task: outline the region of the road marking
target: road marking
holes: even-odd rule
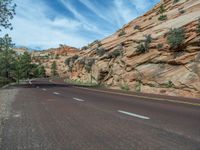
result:
[[[55,95],[60,95],[60,93],[56,92],[52,93]]]
[[[47,89],[42,89],[43,91],[47,91]]]
[[[77,98],[72,98],[77,101],[84,102],[84,100]]]
[[[112,94],[126,96],[140,98],[144,98],[146,100],[151,100],[160,101],[164,101],[174,103],[185,104],[195,106],[200,107],[200,103],[196,103],[183,101],[174,100],[161,98],[148,97],[144,96],[134,95],[123,93],[119,93],[108,91],[103,91],[94,89],[79,87],[74,86],[74,88],[84,89],[86,90],[99,92],[103,93],[107,93]]]
[[[142,119],[149,120],[151,118],[144,116],[133,113],[120,110],[117,111],[120,113],[121,113],[131,116],[136,117]]]

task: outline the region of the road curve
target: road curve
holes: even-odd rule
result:
[[[2,140],[0,144],[0,149],[5,150],[46,150],[134,150],[200,150],[200,110],[199,101],[194,99],[188,99],[189,104],[186,99],[163,96],[157,96],[145,94],[133,95],[119,94],[112,91],[93,89],[58,83],[52,83],[47,80],[41,79],[28,81],[25,85],[11,87],[21,89],[12,105],[12,113],[4,125]]]

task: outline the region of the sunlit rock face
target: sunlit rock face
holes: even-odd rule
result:
[[[200,96],[200,35],[197,31],[198,25],[199,24],[198,19],[200,16],[200,0],[181,0],[177,1],[169,0],[163,0],[145,14],[132,21],[126,25],[123,26],[123,28],[112,35],[100,41],[96,41],[80,51],[71,52],[69,56],[64,57],[63,52],[61,58],[57,60],[59,67],[60,74],[66,77],[70,77],[71,79],[90,82],[90,81],[103,84],[108,86],[111,88],[119,88],[123,86],[128,86],[131,91],[146,92],[152,93],[194,97],[199,98]],[[185,39],[180,48],[171,48],[167,39],[169,32],[171,28],[182,28],[185,33]],[[151,35],[152,39],[148,46],[148,50],[143,53],[138,52],[138,45],[145,42],[145,35]],[[73,64],[70,71],[69,66],[64,64],[64,59],[77,54],[79,57]],[[91,68],[91,71],[88,72],[83,61],[88,59],[94,59],[95,61]],[[162,4],[165,10],[161,15],[160,10]],[[49,66],[51,59],[43,63]],[[160,16],[165,15],[165,20]]]

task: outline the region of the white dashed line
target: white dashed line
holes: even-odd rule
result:
[[[60,93],[56,92],[52,93],[55,95],[60,95]]]
[[[77,101],[84,102],[84,100],[77,98],[72,98]]]
[[[47,91],[47,89],[42,89],[43,91]]]
[[[144,116],[140,115],[128,112],[120,110],[117,111],[120,113],[121,113],[131,116],[136,117],[142,119],[149,120],[151,118]]]

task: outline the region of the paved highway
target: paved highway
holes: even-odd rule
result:
[[[19,88],[20,90],[12,105],[11,115],[4,125],[1,147],[2,150],[200,150],[200,99],[190,99],[165,96],[158,96],[150,94],[131,94],[121,93],[111,90],[103,90],[80,87],[64,84],[57,82],[50,82],[43,79],[40,79],[27,82],[27,84],[11,88]]]

